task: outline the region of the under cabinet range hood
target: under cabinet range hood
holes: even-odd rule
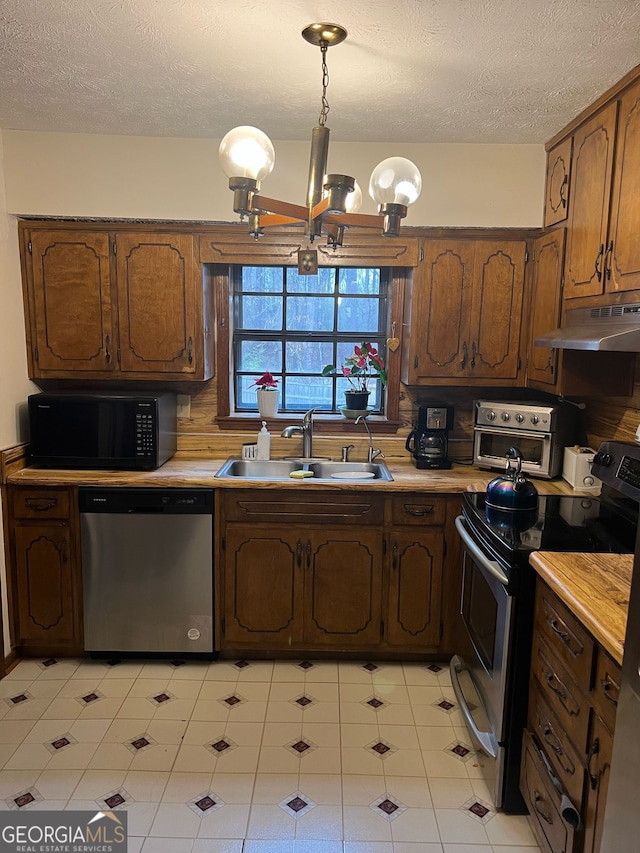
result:
[[[563,327],[537,337],[533,340],[535,345],[555,348],[597,351],[640,352],[640,303],[623,305],[615,305],[567,310]]]

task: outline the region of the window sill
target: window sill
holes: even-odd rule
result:
[[[355,422],[337,414],[320,413],[314,414],[313,421],[314,433],[320,435],[347,434],[351,432]],[[255,431],[263,419],[256,413],[247,413],[215,418],[215,423],[221,431],[235,431],[240,432],[250,430]],[[371,415],[366,419],[372,434],[395,434],[402,425],[401,421],[392,421],[381,415]],[[269,430],[275,433],[289,425],[295,425],[302,422],[303,413],[289,413],[266,419]]]

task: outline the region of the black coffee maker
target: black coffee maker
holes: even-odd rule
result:
[[[418,420],[417,425],[408,436],[406,443],[406,449],[412,453],[415,466],[419,469],[451,469],[451,461],[447,458],[448,448],[447,434],[453,423],[453,407],[434,403],[418,407]]]

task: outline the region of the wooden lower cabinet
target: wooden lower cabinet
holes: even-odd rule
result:
[[[14,590],[13,601],[13,642],[23,654],[70,654],[82,651],[80,567],[77,554],[75,513],[72,490],[9,487],[9,522],[12,559],[11,583]]]

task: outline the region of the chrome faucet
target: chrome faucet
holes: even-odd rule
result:
[[[380,457],[384,458],[384,453],[379,449],[374,449],[373,446],[372,436],[366,417],[361,415],[355,421],[356,426],[359,422],[363,422],[369,437],[369,446],[367,460],[369,463],[374,462],[376,458]]]
[[[285,427],[281,433],[281,437],[290,438],[294,435],[298,434],[302,435],[302,457],[307,459],[313,456],[312,446],[313,432],[313,414],[316,410],[312,408],[305,413],[301,425],[293,425]]]

